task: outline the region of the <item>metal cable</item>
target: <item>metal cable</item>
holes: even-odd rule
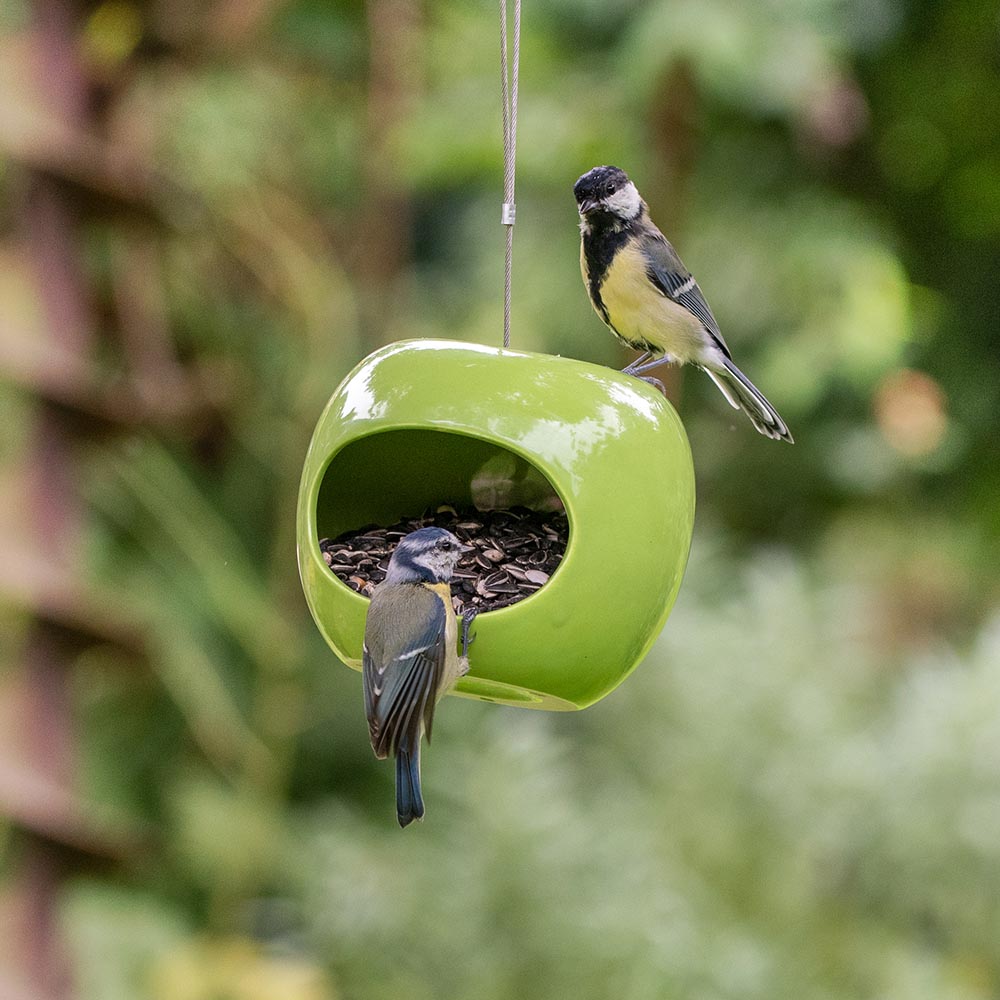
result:
[[[521,1],[515,0],[512,31],[513,37],[512,51],[508,60],[508,0],[500,0],[502,100],[502,115],[504,150],[504,199],[502,207],[501,223],[506,228],[506,235],[503,343],[506,350],[510,345],[513,228],[515,221],[516,211],[514,194],[517,118],[519,49]]]

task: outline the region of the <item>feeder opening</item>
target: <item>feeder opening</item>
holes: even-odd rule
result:
[[[449,529],[472,548],[457,567],[451,590],[457,613],[472,608],[481,613],[514,604],[541,589],[557,569],[568,544],[569,521],[561,499],[545,474],[521,456],[492,442],[446,431],[407,429],[382,432],[352,442],[334,456],[323,475],[318,494],[316,520],[320,550],[331,573],[353,590],[369,597],[385,575],[391,553],[399,539],[412,530],[431,524]]]

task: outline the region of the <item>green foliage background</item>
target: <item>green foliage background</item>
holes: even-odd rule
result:
[[[583,714],[551,716],[450,699],[442,705],[424,765],[428,820],[402,833],[392,818],[392,771],[370,757],[357,675],[337,664],[309,621],[294,568],[294,498],[312,423],[344,372],[376,346],[410,336],[500,341],[502,261],[498,24],[495,4],[408,0],[106,1],[73,5],[9,0],[0,7],[0,497],[4,504],[0,700],[0,917],[25,931],[0,943],[0,995],[91,1000],[320,1000],[375,997],[972,1000],[1000,995],[1000,409],[996,334],[1000,303],[1000,82],[995,5],[981,0],[810,0],[752,5],[718,0],[524,0],[513,344],[620,366],[624,359],[591,311],[580,284],[573,180],[596,162],[626,166],[703,286],[737,359],[783,413],[797,439],[791,449],[759,438],[697,373],[668,381],[692,441],[700,502],[691,562],[677,607],[650,658],[620,690]],[[81,71],[86,100],[75,109],[53,97],[58,58]],[[41,697],[37,649],[57,650],[57,699]],[[83,317],[74,343],[55,317],[67,287]],[[39,209],[38,190],[67,215],[60,250]],[[79,299],[45,263],[54,252],[77,268]],[[51,10],[70,11],[59,56]]]

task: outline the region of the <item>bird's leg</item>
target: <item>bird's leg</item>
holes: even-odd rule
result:
[[[466,658],[470,646],[474,640],[476,636],[470,636],[470,629],[473,621],[479,612],[478,608],[471,606],[464,610],[462,617],[462,659]]]
[[[644,375],[643,373],[665,364],[671,363],[674,359],[669,355],[654,356],[652,351],[647,350],[626,367],[622,372],[639,378],[658,389],[666,397],[666,390],[663,382],[656,378]]]
[[[643,359],[641,363],[638,359],[625,370],[630,374],[640,376],[645,372],[662,365],[673,363],[673,358],[669,355],[665,354],[651,360]]]
[[[622,373],[629,374],[635,374],[638,366],[643,364],[652,356],[652,352],[648,351],[645,351],[625,367],[622,371]]]

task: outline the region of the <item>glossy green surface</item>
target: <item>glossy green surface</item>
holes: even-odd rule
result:
[[[477,617],[470,675],[459,683],[458,694],[538,708],[576,709],[593,703],[617,686],[641,660],[663,626],[679,589],[689,550],[694,514],[694,478],[689,446],[678,416],[661,395],[647,384],[607,368],[575,360],[446,341],[412,341],[393,344],[367,357],[340,385],[318,422],[307,456],[299,494],[297,538],[301,580],[314,619],[333,650],[350,666],[359,667],[367,600],[343,585],[325,566],[317,540],[374,522],[387,524],[441,502],[543,506],[557,496],[568,512],[571,539],[560,567],[545,586],[528,600]]]

